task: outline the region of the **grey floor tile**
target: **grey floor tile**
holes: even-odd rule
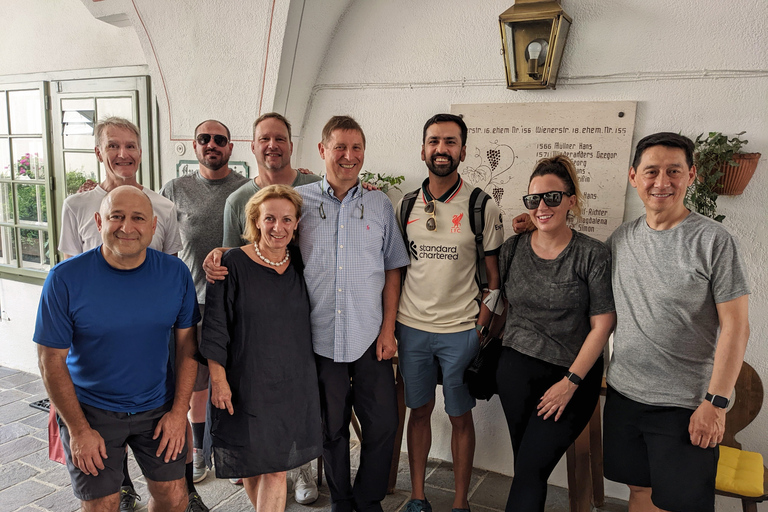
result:
[[[21,458],[34,452],[46,446],[46,443],[31,437],[25,436],[6,443],[0,446],[0,464],[5,464]]]
[[[19,370],[14,369],[5,367],[0,367],[0,379],[4,378],[10,375],[17,373],[19,373]]]
[[[484,477],[481,482],[473,492],[471,502],[486,507],[496,509],[504,509],[505,507],[512,479],[510,477],[502,475],[496,473],[488,472]]]
[[[44,443],[44,447],[18,460],[43,472],[53,469],[59,469],[66,472],[66,466],[57,462],[51,461],[48,456],[48,447],[47,443]]]
[[[44,385],[41,379],[38,379],[16,387],[15,389],[31,395],[45,394],[47,398],[47,393]]]
[[[0,426],[0,445],[26,435],[32,434],[38,430],[31,426],[18,422],[15,422]]]
[[[28,480],[0,491],[0,504],[2,504],[3,510],[12,511],[23,506],[30,504],[43,497],[53,493],[56,490],[52,487],[33,480]]]
[[[453,464],[450,462],[443,461],[436,466],[434,470],[429,475],[426,480],[426,485],[452,491],[455,489],[454,478]],[[472,474],[469,490],[474,489],[487,471],[475,469]]]
[[[48,420],[49,416],[48,413],[32,408],[27,404],[28,408],[33,411],[33,414],[21,420],[21,424],[22,423],[38,428],[47,428]]]
[[[21,400],[32,395],[29,394],[16,389],[8,389],[6,390],[0,391],[0,406],[4,405]]]
[[[30,405],[22,400],[19,400],[0,406],[0,424],[8,424],[28,417],[42,411],[30,407]]]
[[[81,503],[74,495],[70,487],[66,487],[33,502],[35,505],[48,510],[59,512],[76,512],[80,510]]]
[[[40,380],[39,376],[30,373],[22,372],[17,372],[0,379],[0,386],[6,389],[14,388],[27,383],[32,382],[36,380]]]
[[[37,475],[39,471],[29,466],[16,461],[6,464],[0,465],[0,491],[17,484]]]

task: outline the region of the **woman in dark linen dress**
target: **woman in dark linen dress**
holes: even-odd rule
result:
[[[246,226],[244,237],[250,244],[227,251],[221,261],[229,270],[226,279],[207,286],[206,305],[200,353],[208,360],[211,376],[210,434],[217,478],[242,478],[247,494],[257,511],[283,511],[286,503],[286,471],[318,457],[322,451],[321,420],[317,379],[311,339],[309,299],[301,271],[301,259],[297,248],[289,244],[294,236],[301,210],[301,197],[288,186],[274,185],[260,190],[246,205]]]

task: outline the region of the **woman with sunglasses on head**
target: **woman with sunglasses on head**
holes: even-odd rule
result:
[[[514,477],[506,507],[507,512],[544,511],[548,478],[558,461],[588,423],[598,401],[603,372],[603,349],[615,324],[615,311],[611,286],[611,263],[609,250],[603,243],[573,230],[569,225],[570,220],[581,217],[582,200],[573,162],[563,155],[538,161],[530,178],[528,192],[522,199],[537,230],[510,238],[502,246],[499,261],[503,295],[508,304],[502,349],[497,372],[498,390],[511,436],[514,458]]]

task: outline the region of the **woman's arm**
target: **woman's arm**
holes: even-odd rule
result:
[[[591,328],[576,358],[569,368],[569,370],[583,379],[601,354],[616,323],[616,312],[612,312],[589,317]],[[555,414],[554,421],[558,420],[576,390],[577,386],[565,377],[549,388],[541,398],[537,407],[539,416],[544,415],[544,420]]]
[[[209,359],[208,362],[210,372],[211,386],[211,394],[210,396],[212,405],[220,409],[226,409],[231,416],[234,411],[232,403],[232,393],[226,377],[226,371],[224,367],[213,359]]]

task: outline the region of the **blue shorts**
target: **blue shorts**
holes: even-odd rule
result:
[[[479,339],[475,329],[454,333],[432,333],[409,327],[397,322],[395,334],[398,341],[399,366],[405,385],[405,399],[407,407],[414,409],[425,405],[435,398],[435,391],[438,379],[438,368],[442,370],[443,379],[442,383],[446,412],[449,416],[458,417],[471,410],[475,405],[475,400],[470,394],[463,378],[465,370],[477,353],[479,346]]]

